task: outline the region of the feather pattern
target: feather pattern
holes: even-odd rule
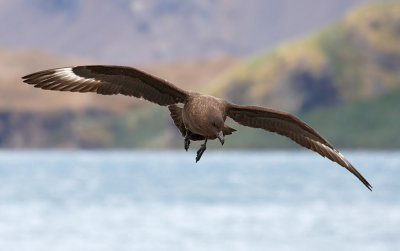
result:
[[[111,95],[120,94],[142,98],[160,105],[168,105],[186,102],[188,93],[181,89],[166,81],[131,67],[94,65],[92,66],[81,66],[60,68],[47,70],[31,74],[23,77],[24,82],[32,85],[35,87],[50,90],[77,92],[94,92],[105,95]]]
[[[291,139],[300,145],[314,151],[327,158],[339,164],[344,167],[356,176],[370,191],[372,187],[368,182],[339,151],[334,148],[331,144],[308,125],[293,115],[290,114],[261,107],[251,106],[242,106],[231,104],[227,108],[227,116],[231,117],[236,122],[243,125],[255,128],[259,128],[285,136]]]

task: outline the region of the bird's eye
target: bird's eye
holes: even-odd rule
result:
[[[214,122],[213,122],[210,124],[214,127],[216,127],[216,123]]]

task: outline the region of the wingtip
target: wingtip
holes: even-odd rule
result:
[[[21,78],[23,83],[30,84],[30,77],[29,76],[31,75],[27,75],[22,77]]]
[[[39,75],[40,74],[41,74],[46,71],[39,71],[41,72],[36,72],[26,75],[21,78],[24,80],[26,80]]]
[[[353,166],[354,171],[355,170],[357,175],[356,175],[359,180],[371,191],[373,190],[373,189],[372,185],[359,173]]]
[[[358,172],[356,169],[353,170],[357,171],[356,174],[359,174],[355,176],[366,186],[364,187],[367,187],[371,192],[373,189],[372,185],[370,185],[368,181],[359,173]]]
[[[366,187],[371,191],[373,190],[373,188],[371,184],[360,174],[358,175],[361,175],[356,177],[359,178],[359,179],[364,185]]]
[[[39,78],[44,76],[46,75],[50,75],[54,73],[58,70],[63,68],[55,68],[53,69],[49,69],[32,73],[24,76],[23,75],[22,79],[27,80],[35,78]],[[64,68],[68,68],[69,67],[64,67]]]
[[[33,74],[31,74],[29,75],[24,76],[20,79],[22,79],[22,82],[30,85],[34,85],[34,82],[31,75]]]
[[[36,74],[34,73],[30,74],[29,74],[21,77],[21,78],[24,82],[29,79]]]

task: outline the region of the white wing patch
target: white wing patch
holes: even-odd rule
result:
[[[51,75],[60,77],[60,79],[73,82],[87,82],[85,83],[101,82],[93,78],[86,78],[76,75],[73,71],[71,67],[65,67],[67,68],[62,68],[56,69],[54,74]]]

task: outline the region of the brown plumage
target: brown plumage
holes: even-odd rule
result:
[[[81,66],[52,69],[31,74],[23,77],[24,82],[38,88],[53,90],[77,92],[94,92],[105,95],[121,94],[144,99],[169,108],[173,121],[185,139],[185,150],[189,148],[190,140],[206,140],[197,153],[196,162],[200,159],[206,148],[207,139],[219,139],[222,145],[224,141],[224,136],[232,134],[236,130],[224,124],[227,116],[242,125],[277,133],[291,139],[302,146],[314,151],[346,168],[358,178],[368,189],[372,190],[372,186],[368,182],[331,144],[308,125],[293,115],[287,113],[256,106],[242,106],[233,104],[225,100],[210,96],[184,90],[166,81],[134,68],[118,66]],[[183,104],[182,108],[176,104]]]

